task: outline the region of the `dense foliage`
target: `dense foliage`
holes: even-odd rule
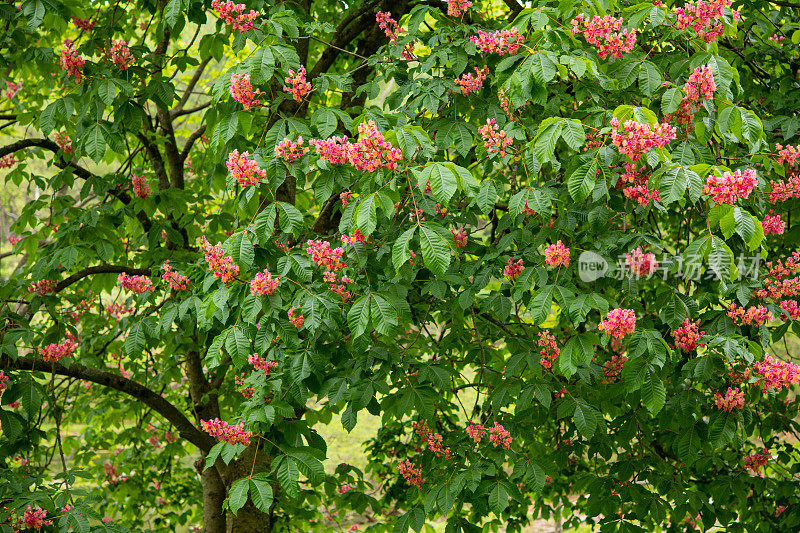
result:
[[[518,530],[537,517],[563,516],[566,527],[586,523],[606,531],[701,530],[794,531],[800,528],[797,385],[800,368],[785,359],[800,316],[800,226],[791,225],[800,194],[799,5],[791,1],[699,2],[399,0],[264,2],[133,0],[124,3],[28,0],[0,6],[4,33],[0,42],[0,159],[6,186],[33,198],[16,213],[0,283],[0,531],[315,531],[350,528],[357,514],[371,531],[420,531],[427,522],[446,523],[446,531]],[[349,432],[366,411],[383,421],[366,444],[367,472],[346,464],[325,471],[326,443],[317,430],[335,416]]]

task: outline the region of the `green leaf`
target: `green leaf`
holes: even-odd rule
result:
[[[436,231],[431,226],[427,224],[419,226],[421,248],[424,263],[427,268],[437,275],[442,275],[447,271],[451,259],[450,248],[447,241]]]
[[[242,478],[233,483],[228,496],[228,505],[230,510],[234,515],[244,506],[247,501],[248,491],[250,485],[247,478]]]
[[[262,474],[258,474],[250,479],[250,494],[254,504],[258,509],[265,513],[269,513],[274,497],[272,487],[267,480],[257,477]]]
[[[423,190],[429,181],[435,198],[442,204],[447,204],[458,189],[458,184],[456,174],[447,166],[440,163],[434,163],[426,167],[420,172],[414,171],[418,179],[418,186]]]
[[[377,193],[372,193],[364,198],[357,206],[355,214],[356,227],[367,237],[373,233],[377,226]]]
[[[303,217],[299,210],[294,205],[281,201],[275,202],[278,213],[279,224],[282,230],[287,233],[292,233],[302,228],[303,222]]]
[[[565,126],[562,132],[562,137],[567,144],[574,150],[578,150],[585,144],[585,131],[581,122],[573,119],[565,119],[564,124]]]
[[[557,72],[556,66],[546,52],[538,51],[532,55],[530,61],[530,73],[536,81],[543,85],[553,79]]]
[[[168,26],[172,28],[176,25],[179,16],[180,16],[182,8],[182,0],[169,0],[169,1],[164,10],[164,19]]]
[[[370,298],[371,303],[370,308],[370,314],[374,327],[379,334],[390,335],[393,329],[398,323],[398,313],[385,299],[378,295],[371,293]]]
[[[298,491],[299,470],[297,464],[287,456],[283,456],[279,461],[276,472],[277,478],[280,485],[289,497],[293,498],[297,497],[299,490]]]
[[[684,94],[682,90],[678,88],[671,88],[666,90],[662,96],[661,105],[661,110],[664,115],[677,111],[684,96]]]
[[[550,161],[553,156],[558,140],[561,136],[562,131],[564,127],[564,121],[555,117],[546,118],[540,125],[534,142],[534,150],[536,158],[542,163]]]
[[[250,341],[246,336],[242,327],[238,326],[234,326],[232,329],[232,334],[227,335],[226,344],[226,348],[227,348],[235,366],[240,369],[247,363],[250,352]]]
[[[319,134],[322,138],[327,138],[331,136],[336,129],[338,122],[336,114],[331,109],[325,108],[321,108],[314,112],[311,118],[311,122],[317,130]]]
[[[573,415],[573,420],[582,436],[587,439],[591,438],[596,430],[598,421],[598,416],[595,410],[591,407],[582,403],[577,403]]]
[[[85,151],[90,158],[96,162],[98,162],[102,159],[106,152],[107,146],[107,134],[108,134],[105,124],[97,123],[90,127],[84,140]]]
[[[545,285],[536,291],[534,298],[532,299],[530,307],[533,320],[536,325],[539,325],[545,321],[550,312],[553,300],[554,285]]]
[[[506,487],[498,481],[496,481],[492,490],[489,495],[488,501],[490,510],[499,518],[507,507],[509,502],[509,496]]]
[[[410,241],[416,230],[416,225],[403,233],[395,242],[392,249],[392,257],[393,265],[396,271],[399,271],[401,267],[409,261],[411,257],[410,250]]]
[[[666,398],[666,391],[662,381],[658,375],[650,368],[648,368],[644,383],[641,389],[642,403],[652,415],[656,415],[664,406]]]
[[[662,75],[656,66],[651,61],[644,61],[639,72],[639,88],[645,95],[650,96],[660,87],[663,81]]]
[[[370,300],[368,294],[359,298],[352,306],[347,315],[348,325],[355,338],[365,334],[370,318]]]
[[[293,451],[290,455],[291,459],[296,465],[299,471],[312,483],[319,483],[324,476],[324,468],[321,462],[309,453],[304,451]]]
[[[594,188],[596,180],[598,164],[596,158],[577,168],[569,177],[567,186],[571,197],[576,202],[582,202],[587,198]]]

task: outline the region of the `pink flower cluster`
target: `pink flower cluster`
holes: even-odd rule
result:
[[[800,268],[800,251],[796,251],[784,262],[780,260],[774,262],[770,261],[766,263],[769,273],[763,280],[764,287],[756,291],[756,296],[760,299],[772,298],[773,300],[777,300],[782,297],[793,297],[800,294],[800,276],[795,276]]]
[[[85,61],[78,53],[75,43],[70,39],[64,39],[64,47],[61,52],[60,61],[62,70],[67,73],[67,77],[73,77],[76,83],[81,83],[83,79],[83,68]]]
[[[771,390],[779,390],[782,388],[788,388],[795,384],[800,383],[800,366],[789,362],[776,359],[765,353],[763,361],[753,363],[754,370],[763,377],[762,387],[764,391]]]
[[[453,17],[458,17],[464,14],[474,3],[470,0],[447,0],[448,9],[447,11],[447,15]]]
[[[49,294],[54,293],[57,283],[55,280],[49,279],[45,279],[37,282],[32,282],[28,288],[29,292],[33,293],[37,295],[41,296]]]
[[[9,380],[9,377],[3,372],[5,371],[0,370],[0,395],[2,395],[2,392],[7,388],[7,384]]]
[[[453,456],[449,449],[443,446],[443,436],[439,433],[433,433],[427,438],[428,448],[438,457],[443,457],[448,460],[452,460]]]
[[[190,282],[189,278],[173,270],[169,263],[168,259],[161,267],[164,272],[161,277],[163,281],[165,281],[174,291],[188,290]]]
[[[674,11],[677,17],[677,28],[682,29],[691,26],[699,38],[707,42],[711,42],[723,33],[723,25],[720,19],[724,9],[732,4],[732,0],[699,0],[696,2],[687,2],[683,7],[675,8]],[[738,18],[738,12],[734,10],[734,19]]]
[[[745,467],[754,473],[759,472],[761,468],[767,464],[772,455],[766,448],[763,448],[761,455],[757,452],[744,457],[743,459]]]
[[[560,354],[560,350],[556,343],[555,337],[547,331],[543,331],[539,333],[539,338],[537,343],[540,348],[540,362],[541,366],[548,370],[552,368],[553,364]]]
[[[393,41],[399,37],[400,33],[400,29],[397,21],[392,18],[391,13],[387,12],[378,12],[376,16],[376,20],[379,24],[380,29],[383,30],[388,38]]]
[[[508,263],[504,268],[503,275],[513,281],[517,279],[521,273],[525,268],[523,264],[523,260],[521,259],[514,263],[513,258],[509,258]]]
[[[87,18],[88,19],[82,19],[72,16],[71,20],[77,29],[84,31],[90,31],[94,28],[95,20]]]
[[[302,309],[298,306],[293,306],[288,312],[288,318],[290,323],[299,329],[304,325],[305,319],[303,315]],[[295,315],[295,310],[300,309],[300,313],[297,315]]]
[[[16,162],[14,157],[12,153],[2,157],[0,157],[0,169],[5,168],[11,168]]]
[[[570,260],[570,249],[564,246],[561,240],[559,240],[554,244],[550,244],[545,251],[545,262],[551,267],[563,266],[568,267]]]
[[[250,81],[250,76],[246,74],[244,75],[234,73],[231,75],[229,91],[234,100],[242,104],[245,110],[250,110],[261,105],[260,101],[257,97],[263,92],[259,90],[254,91]]]
[[[482,53],[496,53],[501,56],[506,54],[513,55],[517,52],[525,40],[524,36],[519,33],[516,27],[509,30],[503,30],[495,32],[487,32],[480,30],[478,36],[470,37],[470,39]]]
[[[250,282],[250,289],[252,294],[269,295],[273,293],[277,287],[279,281],[279,277],[273,277],[269,270],[265,269],[264,271],[256,273],[255,278]]]
[[[466,428],[466,432],[469,436],[475,443],[479,443],[486,434],[486,430],[482,424],[476,424],[471,422]]]
[[[705,100],[709,100],[713,99],[713,94],[717,87],[710,67],[706,66],[699,66],[694,71],[689,78],[683,89],[687,96],[687,99],[691,102],[698,102],[701,98]]]
[[[223,2],[219,0],[212,0],[211,6],[217,13],[220,18],[235,29],[243,32],[254,28],[253,22],[259,16],[258,12],[251,10],[247,13],[244,12],[246,8],[244,4],[236,4],[231,0]]]
[[[707,182],[703,189],[703,193],[712,197],[716,205],[725,204],[733,204],[739,199],[747,199],[752,191],[758,183],[755,169],[747,169],[743,172],[738,170],[733,173],[725,172],[721,177],[714,174],[709,175]]]
[[[201,420],[200,423],[203,430],[212,436],[230,444],[242,444],[246,446],[250,446],[250,440],[253,432],[244,430],[243,424],[234,425],[230,425],[226,422],[216,418],[211,420],[205,421]]]
[[[111,49],[111,61],[123,71],[127,70],[131,66],[132,66],[135,60],[131,53],[126,41],[122,40],[113,41]]]
[[[637,277],[640,276],[646,276],[652,273],[658,267],[658,263],[653,253],[649,252],[645,254],[638,246],[626,255],[625,263]]]
[[[33,529],[37,531],[41,530],[41,528],[52,525],[52,521],[47,519],[47,512],[40,508],[33,509],[29,504],[27,508],[23,513],[22,521],[27,529]]]
[[[267,360],[260,357],[257,353],[253,353],[248,357],[248,361],[255,369],[260,370],[265,374],[268,374],[278,368],[279,364],[276,362]]]
[[[304,156],[309,151],[309,147],[303,146],[304,141],[302,136],[299,136],[296,143],[290,139],[286,138],[280,141],[276,146],[274,150],[275,156],[283,159],[288,162],[292,162]]]
[[[715,393],[714,401],[717,408],[729,412],[736,410],[741,410],[744,406],[744,393],[738,388],[734,388],[728,387],[728,388],[724,397],[718,392]]]
[[[259,168],[255,161],[249,158],[249,152],[245,152],[240,155],[238,150],[234,150],[229,155],[226,165],[229,170],[232,177],[240,184],[244,186],[257,185],[261,179],[266,179],[267,175],[266,171]]]
[[[512,442],[512,438],[509,431],[508,431],[501,425],[496,422],[488,431],[490,441],[494,447],[501,447],[507,451],[510,447]]]
[[[454,244],[456,248],[463,248],[467,246],[468,242],[468,235],[464,229],[460,227],[458,231],[451,230],[451,233],[453,233],[454,239]]]
[[[660,201],[660,194],[658,189],[649,190],[647,185],[650,174],[646,172],[646,167],[637,168],[636,163],[629,163],[625,165],[625,173],[622,173],[615,186],[618,189],[623,189],[623,193],[626,197],[637,201],[640,205],[645,206],[654,200]],[[629,183],[633,185],[625,187],[625,183]]]
[[[463,75],[455,80],[456,85],[460,87],[463,95],[466,96],[471,93],[478,92],[489,73],[488,67],[485,66],[480,68],[476,67],[474,69],[476,74],[468,73]]]
[[[55,134],[55,140],[61,150],[65,153],[72,153],[72,142],[70,138],[65,134],[59,132]]]
[[[773,204],[778,202],[785,201],[792,197],[800,198],[800,173],[799,173],[788,176],[790,177],[786,181],[780,180],[774,180],[770,182],[772,189],[771,189],[769,201]]]
[[[487,124],[479,128],[479,132],[481,135],[485,146],[490,154],[496,153],[503,157],[509,152],[509,149],[513,142],[511,138],[506,138],[506,131],[500,130],[494,119],[487,119]]]
[[[636,318],[634,310],[623,308],[618,308],[609,311],[605,319],[599,323],[598,328],[602,331],[613,337],[621,339],[635,330]]]
[[[155,290],[151,280],[147,276],[141,275],[135,275],[131,276],[126,273],[121,273],[118,277],[118,282],[121,288],[128,290],[137,294],[141,294],[147,291],[154,292]]]
[[[688,352],[696,350],[700,346],[706,346],[698,344],[700,339],[705,334],[705,331],[699,331],[699,320],[694,322],[690,321],[687,317],[680,326],[671,332],[671,334],[675,341],[676,346],[684,352]]]
[[[3,93],[6,99],[10,99],[22,88],[22,84],[18,84],[10,81],[6,81],[6,89]]]
[[[360,137],[358,142],[347,146],[347,156],[350,163],[358,170],[366,170],[370,172],[375,172],[381,168],[387,168],[391,170],[397,170],[398,162],[402,160],[403,153],[385,140],[383,133],[378,130],[374,121],[370,120],[365,123],[359,124],[358,129]]]
[[[22,237],[18,236],[17,235],[13,233],[9,233],[6,238],[9,243],[10,243],[12,247],[16,246],[22,239]]]
[[[337,270],[341,270],[345,265],[342,258],[344,252],[343,248],[339,247],[333,249],[329,242],[320,240],[307,240],[308,246],[306,250],[313,262],[332,271]]]
[[[764,323],[773,319],[772,313],[765,306],[753,306],[746,309],[739,307],[733,302],[728,308],[728,315],[733,321],[742,325],[751,325],[760,326]]]
[[[635,45],[637,37],[636,30],[627,30],[619,31],[623,21],[610,15],[602,17],[596,15],[591,20],[587,20],[586,14],[580,13],[571,23],[571,32],[574,36],[582,32],[588,43],[598,48],[598,55],[604,59],[608,57],[622,58],[624,54],[630,52]]]
[[[214,273],[214,277],[221,280],[223,283],[227,283],[239,273],[239,269],[230,256],[225,256],[220,242],[213,246],[208,242],[204,235],[202,236],[199,243],[204,252],[204,256],[210,270]]]
[[[399,462],[398,471],[405,480],[408,483],[416,487],[421,491],[425,482],[422,476],[422,471],[420,468],[416,468],[412,462],[408,459]]]
[[[624,133],[620,133],[618,129],[620,125],[618,119],[613,118],[611,122],[612,130],[612,141],[618,148],[619,152],[628,156],[631,160],[636,161],[653,148],[661,148],[667,145],[672,140],[676,138],[676,128],[665,122],[660,124],[653,130],[647,125],[643,125],[633,120],[626,120],[623,126]]]
[[[132,178],[133,190],[134,194],[137,198],[146,199],[150,195],[151,191],[145,176],[140,176],[136,174],[132,174]]]
[[[46,362],[56,362],[66,357],[72,356],[78,346],[75,337],[68,332],[66,340],[59,344],[55,343],[52,343],[38,350],[39,353]]]
[[[344,164],[348,162],[348,148],[350,145],[346,136],[334,137],[327,139],[309,139],[309,146],[313,146],[317,155],[332,164]]]
[[[297,103],[302,102],[306,95],[310,93],[312,88],[311,84],[306,79],[306,67],[301,65],[296,73],[293,69],[288,71],[289,76],[285,78],[285,86],[283,87],[283,91],[289,93]]]
[[[355,245],[357,243],[367,243],[367,239],[360,230],[359,228],[356,228],[352,236],[344,235],[341,238],[342,243],[349,246]]]
[[[603,363],[602,368],[605,383],[611,383],[616,381],[621,373],[625,363],[628,359],[628,357],[624,355],[613,355],[609,360]]]
[[[780,235],[784,233],[786,224],[781,218],[780,214],[775,214],[773,213],[765,215],[762,221],[763,230],[765,234],[773,234]]]
[[[796,167],[800,162],[800,146],[784,146],[778,143],[776,144],[776,148],[779,152],[777,160],[776,160],[778,164],[787,164],[791,167]]]
[[[121,319],[122,315],[127,314],[133,311],[133,309],[129,307],[124,303],[120,302],[115,302],[105,306],[105,311],[119,321]]]
[[[800,306],[798,306],[798,302],[795,300],[785,300],[780,303],[780,308],[785,312],[780,315],[781,320],[786,321],[789,319],[793,320],[797,320],[800,316]]]
[[[350,190],[346,190],[342,192],[341,192],[339,196],[342,203],[342,208],[347,208],[352,198],[352,194]]]

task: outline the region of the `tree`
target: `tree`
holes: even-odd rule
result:
[[[24,0],[21,6],[0,5],[5,31],[0,49],[6,82],[0,155],[7,186],[29,190],[33,199],[17,212],[0,288],[3,324],[0,334],[0,477],[0,529],[173,531],[199,522],[204,533],[344,529],[343,512],[373,510],[373,531],[420,531],[427,520],[446,519],[446,531],[518,530],[534,517],[564,516],[567,527],[585,521],[607,532],[722,527],[732,531],[791,531],[800,525],[797,404],[791,389],[800,379],[800,368],[787,360],[797,332],[800,255],[791,216],[800,194],[798,131],[798,6],[792,2],[568,2],[368,0],[351,4],[141,0],[124,3]],[[326,443],[316,428],[336,414],[349,432],[365,409],[383,421],[368,444],[369,473],[345,464],[325,472]]]

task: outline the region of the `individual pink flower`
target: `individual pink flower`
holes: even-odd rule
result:
[[[40,296],[49,294],[54,293],[57,283],[55,280],[49,279],[45,279],[40,281],[31,283],[28,289],[30,292]]]
[[[443,436],[439,433],[432,433],[428,438],[428,447],[437,457],[444,458],[448,460],[452,460],[453,456],[449,449],[443,446]]]
[[[211,7],[217,12],[218,16],[234,29],[243,32],[254,28],[253,22],[258,18],[259,13],[253,10],[245,12],[246,6],[243,4],[235,4],[232,0],[228,0],[223,2],[219,0],[212,0]]]
[[[169,264],[169,259],[160,267],[164,272],[161,277],[174,291],[188,290],[190,283],[189,278],[173,270]]]
[[[463,75],[455,80],[456,85],[460,87],[462,94],[466,96],[471,93],[478,92],[489,73],[488,67],[484,66],[480,68],[475,67],[475,75],[468,73]]]
[[[676,138],[676,128],[665,122],[659,124],[653,131],[648,124],[641,124],[633,120],[626,120],[623,126],[623,134],[619,130],[619,121],[614,117],[611,121],[612,131],[612,141],[621,154],[627,155],[631,160],[636,161],[653,148],[661,148],[667,145],[672,140]]]
[[[753,367],[756,372],[762,376],[762,386],[764,391],[771,390],[779,390],[783,388],[788,388],[795,384],[800,383],[800,366],[789,362],[776,359],[765,353],[763,361],[753,363]]]
[[[310,93],[312,88],[311,84],[306,79],[306,67],[301,65],[296,73],[294,70],[289,70],[288,75],[285,79],[285,84],[283,88],[284,92],[291,94],[294,100],[298,102],[302,102],[306,95]]]
[[[250,284],[250,289],[252,294],[269,295],[273,293],[277,287],[279,281],[279,277],[273,277],[269,270],[266,269],[262,272],[258,272]]]
[[[266,171],[258,167],[255,161],[249,158],[249,152],[245,152],[240,155],[238,150],[233,150],[229,155],[226,165],[229,170],[232,177],[240,184],[244,186],[257,185],[262,179],[266,179],[267,175]]]
[[[338,486],[337,487],[337,493],[341,495],[349,492],[353,490],[353,487],[347,483],[344,483]],[[357,530],[357,525],[356,528]]]
[[[517,279],[521,273],[525,268],[523,264],[523,260],[521,259],[514,263],[513,258],[509,258],[508,263],[504,268],[503,275],[513,281]]]
[[[146,199],[150,195],[151,191],[145,176],[140,176],[136,174],[132,174],[132,178],[133,190],[134,194],[137,198]]]
[[[470,422],[471,423],[467,426],[466,431],[469,436],[475,443],[479,443],[482,439],[487,433],[483,425]]]
[[[260,357],[257,353],[253,353],[248,357],[248,361],[255,369],[260,370],[265,374],[269,374],[278,368],[279,364],[277,362],[266,360]]]
[[[155,289],[149,277],[142,275],[135,275],[131,276],[126,273],[120,273],[118,277],[118,282],[121,288],[128,290],[137,294],[141,294],[148,291],[152,293]]]
[[[741,410],[744,405],[744,393],[738,388],[734,388],[728,387],[728,388],[724,397],[718,392],[715,393],[714,401],[717,408],[729,412],[736,410]]]
[[[275,156],[283,159],[288,162],[292,162],[304,156],[309,150],[309,148],[303,145],[304,141],[302,136],[299,136],[296,143],[290,139],[286,138],[279,142],[274,149]]]
[[[684,352],[690,352],[696,350],[700,346],[706,346],[699,344],[700,338],[705,335],[705,331],[699,331],[699,320],[694,322],[690,321],[687,317],[680,326],[671,332],[671,334],[675,341],[675,345]]]
[[[6,81],[6,88],[3,92],[5,98],[9,99],[13,98],[22,87],[22,83],[18,84],[10,81]]]
[[[525,40],[524,36],[519,33],[515,26],[510,30],[503,30],[495,32],[491,32],[479,31],[478,36],[471,37],[470,39],[482,53],[495,53],[502,56],[506,54],[513,55],[517,52]]]
[[[257,98],[262,92],[258,90],[254,91],[251,84],[249,74],[237,74],[235,73],[231,75],[229,91],[234,100],[242,104],[245,110],[250,110],[261,105],[260,100]]]
[[[540,363],[543,368],[548,369],[552,369],[553,364],[560,354],[560,350],[557,345],[555,337],[550,333],[546,331],[539,332],[539,338],[537,343],[540,348]]]
[[[506,137],[506,131],[500,130],[494,119],[487,119],[487,124],[479,128],[479,132],[481,135],[485,146],[490,154],[496,153],[503,157],[509,153],[509,149],[513,143],[512,139]]]
[[[509,432],[501,425],[496,422],[488,431],[490,441],[494,447],[501,447],[506,450],[509,449],[512,442],[512,438]]]
[[[39,353],[46,362],[56,362],[62,359],[73,355],[78,346],[75,337],[69,333],[67,335],[67,339],[60,343],[52,343],[38,350]]]
[[[344,235],[341,238],[342,243],[349,246],[355,245],[357,243],[361,243],[366,244],[368,240],[366,236],[365,237],[358,227],[356,228],[352,236]]]
[[[618,308],[609,311],[605,319],[599,323],[598,328],[609,335],[620,339],[631,333],[635,330],[636,319],[634,310],[622,308]]]
[[[210,435],[230,444],[242,444],[249,447],[252,435],[252,431],[245,431],[242,423],[235,425],[230,425],[226,422],[217,418],[206,421],[200,420],[201,428]]]
[[[771,213],[764,216],[764,218],[762,221],[763,230],[765,234],[772,234],[781,235],[784,233],[786,224],[781,218],[780,214]]]
[[[305,319],[303,315],[302,310],[299,306],[294,306],[287,312],[290,323],[296,327],[296,328],[300,328],[304,325]],[[300,313],[296,316],[294,313],[296,309],[300,309]]]
[[[352,198],[352,194],[350,190],[346,190],[342,192],[341,192],[339,196],[342,203],[342,208],[347,208]]]
[[[111,56],[112,62],[116,65],[123,71],[127,70],[135,61],[125,40],[117,40],[113,42],[111,49]]]
[[[602,17],[596,15],[589,21],[584,13],[580,13],[571,23],[571,32],[574,36],[582,32],[587,42],[598,49],[598,55],[603,59],[609,56],[617,58],[622,58],[624,54],[630,52],[635,46],[637,35],[635,30],[627,30],[619,31],[623,21],[610,15],[606,15]]]
[[[655,271],[658,266],[658,263],[653,253],[643,253],[641,249],[638,247],[626,255],[626,264],[636,276],[646,276]]]
[[[714,91],[717,89],[711,69],[707,66],[698,66],[689,78],[683,89],[687,96],[687,99],[691,102],[697,102],[701,99],[706,100],[712,100]]]
[[[85,61],[78,53],[75,43],[70,39],[64,39],[64,47],[61,52],[60,61],[62,70],[67,73],[67,77],[73,77],[74,81],[79,84],[83,81],[83,69]]]
[[[225,255],[220,242],[213,246],[208,242],[204,235],[200,240],[200,246],[204,251],[204,256],[210,270],[214,273],[214,277],[221,280],[223,283],[227,283],[239,273],[239,269],[231,257]]]
[[[564,246],[564,245],[560,239],[554,244],[550,244],[545,251],[545,261],[547,265],[554,268],[558,266],[568,267],[570,260],[570,249]]]
[[[420,468],[416,468],[412,462],[408,458],[403,461],[401,461],[398,467],[398,471],[405,480],[408,483],[422,490],[425,482],[422,476],[422,471]]]
[[[714,174],[708,176],[706,184],[703,189],[703,193],[712,197],[716,205],[725,204],[733,204],[740,199],[747,199],[752,191],[758,184],[756,173],[755,169],[746,169],[744,172],[737,170],[732,174],[726,171],[721,177]]]
[[[3,370],[0,370],[0,395],[2,395],[2,392],[7,388],[7,384],[9,380],[9,377],[5,374]]]

